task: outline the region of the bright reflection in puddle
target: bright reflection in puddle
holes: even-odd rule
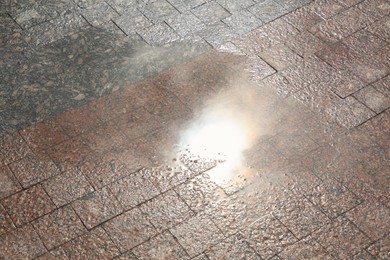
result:
[[[186,147],[190,153],[201,158],[216,160],[220,163],[209,172],[211,179],[217,183],[235,182],[238,176],[245,172],[244,161],[244,151],[252,146],[256,141],[260,133],[259,123],[260,113],[258,109],[261,102],[251,90],[251,86],[240,84],[240,87],[234,87],[226,90],[207,102],[198,119],[194,121],[182,135],[181,144]]]

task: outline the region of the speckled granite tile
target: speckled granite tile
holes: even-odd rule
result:
[[[65,252],[69,259],[75,259],[82,258],[86,256],[92,259],[111,259],[120,254],[118,249],[107,234],[101,227],[98,227],[85,234],[69,242],[62,246]]]
[[[146,217],[138,208],[135,208],[105,223],[103,226],[114,242],[119,248],[121,252],[125,252],[144,242],[158,233],[156,230]]]
[[[0,165],[4,165],[22,158],[31,151],[27,144],[19,134],[18,132],[14,131],[10,133],[0,137]]]
[[[24,188],[26,188],[40,182],[45,180],[53,176],[60,174],[60,171],[50,158],[46,155],[42,153],[40,154],[28,153],[24,158],[16,162],[11,163],[9,166],[12,171],[18,180]]]
[[[16,228],[12,220],[6,211],[6,210],[0,203],[0,236],[9,232]]]
[[[31,259],[39,256],[43,254],[47,251],[44,246],[38,235],[32,226],[29,224],[14,230],[10,234],[0,236],[0,257],[4,259]]]
[[[52,159],[57,166],[61,171],[65,171],[82,164],[92,152],[91,150],[84,140],[79,138],[74,138],[76,139],[71,139],[50,148],[46,152]]]
[[[193,257],[201,253],[213,245],[217,244],[222,241],[224,237],[217,227],[210,219],[206,214],[200,213],[187,221],[171,229],[172,234],[176,237],[178,241],[183,247],[191,257]],[[202,229],[197,228],[202,225]]]
[[[4,166],[0,167],[0,188],[1,186],[0,193],[0,198],[4,198],[9,196],[17,192],[22,189],[21,186],[13,174],[8,167],[9,166]]]
[[[119,14],[109,5],[105,2],[101,2],[96,5],[93,6],[93,8],[82,9],[80,13],[81,13],[86,20],[93,26],[99,25],[119,16]]]
[[[244,239],[244,237],[239,233],[226,239],[220,243],[212,247],[206,253],[210,260],[217,259],[225,258],[232,259],[261,259],[259,255],[254,252],[254,251]]]
[[[184,221],[194,215],[186,203],[172,190],[167,192],[148,201],[144,204],[140,206],[140,210],[146,215],[156,229],[160,232],[167,229],[171,228],[176,225]]]
[[[112,192],[118,199],[122,206],[126,209],[132,208],[143,202],[147,201],[153,197],[158,196],[159,192],[157,188],[150,179],[147,171],[141,170],[126,177],[118,181],[113,183],[108,186]]]
[[[57,248],[55,249],[50,251],[44,254],[37,258],[35,259],[42,260],[51,260],[55,259],[60,260],[69,260],[69,259],[66,255],[65,251],[61,248]]]
[[[161,234],[138,246],[132,250],[138,259],[159,259],[163,258],[170,259],[189,259],[189,256],[171,234],[169,231],[166,231]]]
[[[28,189],[15,194],[3,200],[3,205],[7,210],[10,216],[17,227],[19,227],[43,215],[48,213],[53,210],[55,206],[46,193],[43,189],[42,186],[38,184]]]
[[[93,187],[89,183],[85,177],[81,172],[74,168],[62,173],[62,174],[53,177],[44,182],[43,186],[55,204],[59,207],[67,204],[74,200],[83,196],[93,191]]]
[[[79,218],[74,211],[70,206],[66,206],[58,209],[51,213],[40,218],[32,223],[35,229],[39,235],[46,247],[50,250],[58,246],[83,234],[86,230]]]
[[[250,246],[263,258],[269,258],[281,251],[286,247],[295,243],[296,239],[289,230],[273,217],[264,217],[255,222],[252,226],[248,227],[243,233],[244,236],[249,243]]]
[[[60,143],[68,139],[68,136],[64,132],[64,131],[56,119],[50,119],[52,120],[47,120],[36,124],[30,127],[24,129],[19,132],[24,139],[31,148],[35,150],[40,150],[45,149]]]
[[[86,195],[77,200],[72,203],[72,206],[87,228],[90,229],[120,214],[123,210],[120,204],[111,191],[106,187],[102,188],[102,189]]]

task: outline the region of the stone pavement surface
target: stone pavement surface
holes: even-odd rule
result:
[[[386,0],[192,0],[62,0],[58,1],[2,0],[0,7],[0,259],[390,259],[389,165],[390,115],[390,2]]]

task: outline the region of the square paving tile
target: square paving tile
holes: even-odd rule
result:
[[[225,258],[232,259],[261,259],[259,255],[254,252],[254,251],[244,239],[244,237],[239,233],[224,240],[220,243],[212,247],[206,253],[210,260],[217,259],[227,259]]]
[[[107,222],[103,225],[105,230],[107,231],[111,238],[123,253],[130,249],[131,249],[147,240],[157,234],[156,230],[146,217],[137,207]]]
[[[105,2],[101,2],[96,5],[93,6],[93,8],[81,9],[81,13],[86,20],[92,25],[95,26],[101,24],[114,18],[120,15],[109,5]]]
[[[168,26],[166,22],[161,22],[146,28],[137,31],[145,41],[151,45],[156,46],[163,46],[170,43],[174,42],[180,39],[179,35],[172,29]]]
[[[313,239],[327,250],[333,258],[349,258],[356,254],[364,248],[370,243],[370,239],[365,235],[354,225],[348,220],[343,217],[339,217],[332,222],[328,224],[313,234]]]
[[[188,255],[178,242],[174,238],[169,231],[165,231],[165,232],[136,247],[132,251],[138,259],[189,259]]]
[[[248,10],[262,21],[265,23],[269,22],[287,13],[287,10],[282,6],[275,1],[271,0],[264,0],[266,1],[261,1],[248,8]]]
[[[172,190],[171,190],[163,194],[148,201],[139,208],[148,218],[156,229],[160,232],[166,229],[172,228],[174,226],[184,221],[194,215],[193,213],[186,203]]]
[[[182,167],[177,164],[172,165],[174,166],[167,166],[151,168],[145,170],[150,172],[151,179],[159,189],[162,193],[190,179],[194,174],[190,171]]]
[[[127,138],[112,121],[108,121],[95,129],[89,132],[83,136],[85,138],[86,142],[93,152],[97,153],[105,153],[110,150],[114,147],[123,145],[127,143]]]
[[[326,180],[325,182],[316,187],[311,191],[307,195],[308,198],[331,218],[334,218],[351,209],[359,204],[360,200],[350,191],[346,187],[341,185],[334,180]]]
[[[60,115],[57,120],[64,130],[66,134],[67,134],[73,137],[89,131],[94,128],[101,123],[101,122],[95,113],[87,106],[83,106],[76,109],[71,110]]]
[[[53,159],[54,163],[58,166],[61,171],[69,170],[84,163],[87,158],[92,152],[89,146],[87,145],[85,140],[78,137],[79,138],[71,139],[60,144],[52,147],[45,152]]]
[[[386,259],[390,257],[390,236],[388,235],[384,237],[384,238],[377,241],[372,245],[368,247],[367,251],[371,253],[370,254],[376,257],[380,257],[382,259]]]
[[[232,28],[233,28],[236,33],[240,35],[244,34],[262,25],[262,21],[253,14],[249,12],[250,11],[244,9],[234,13],[230,16],[224,19],[223,18],[223,22]]]
[[[64,206],[66,207],[60,208],[49,214],[44,216],[33,222],[33,225],[46,247],[50,250],[58,246],[83,234],[86,230],[79,218],[74,211],[70,206]]]
[[[274,215],[299,239],[305,237],[326,224],[329,220],[324,213],[323,213],[308,200],[302,196],[293,196],[280,203],[280,205]]]
[[[96,226],[105,221],[114,217],[119,214],[123,211],[121,206],[118,201],[110,191],[107,187],[86,195],[77,200],[72,203],[72,206],[87,228],[90,229]]]
[[[389,223],[383,220],[389,219],[390,215],[390,210],[386,207],[380,203],[374,200],[367,200],[360,205],[350,211],[346,215],[348,219],[349,219],[374,241],[384,237],[389,229]]]
[[[118,181],[113,183],[108,186],[112,192],[118,199],[122,206],[126,209],[132,208],[160,194],[157,188],[150,179],[150,175],[147,171],[141,170],[126,177]]]
[[[120,254],[118,249],[107,234],[101,227],[97,227],[91,231],[69,242],[62,246],[67,255],[69,259],[78,259],[83,258],[87,256],[92,259],[111,259]]]
[[[191,12],[193,13],[201,20],[206,24],[211,24],[216,23],[225,18],[231,15],[230,14],[230,13],[220,5],[216,2],[209,2],[192,9]]]
[[[322,245],[316,242],[313,238],[309,236],[303,239],[296,243],[285,248],[279,255],[281,259],[311,259],[315,258],[324,259],[333,259],[329,253],[328,253]]]
[[[250,246],[263,258],[269,258],[281,251],[286,247],[295,243],[297,239],[293,235],[291,232],[276,219],[272,217],[267,216],[260,219],[254,223],[243,232],[244,237],[248,241]]]
[[[19,227],[37,218],[50,212],[55,209],[55,206],[41,186],[38,184],[28,189],[15,194],[3,200],[3,205],[6,209],[16,226]]]
[[[122,162],[118,160],[112,152],[108,152],[108,153],[101,155],[92,156],[87,159],[84,164],[78,167],[78,168],[96,190],[119,179],[129,174],[130,173]]]
[[[2,166],[4,167],[0,167],[0,198],[4,198],[17,192],[22,189],[21,188],[21,187],[17,180],[10,170],[7,166]]]
[[[168,1],[164,0],[155,0],[147,2],[146,2],[144,6],[142,8],[138,8],[145,14],[145,16],[151,20],[155,23],[160,22],[166,18],[166,17],[179,15],[179,13]]]
[[[48,260],[52,259],[63,260],[68,260],[68,256],[67,258],[65,251],[61,248],[57,248],[44,254],[37,258],[35,259],[42,260]]]
[[[153,23],[140,12],[138,11],[133,11],[130,13],[126,12],[121,16],[114,19],[115,24],[128,35],[135,33],[136,33],[136,31],[153,25]]]
[[[65,134],[63,129],[55,119],[47,120],[27,128],[23,129],[20,133],[29,146],[33,149],[40,150],[48,148],[52,146],[60,143],[68,139],[68,136]]]
[[[93,191],[93,187],[89,183],[85,177],[78,169],[74,168],[52,178],[44,182],[43,186],[55,204],[60,207],[71,202],[76,199],[81,197]]]
[[[4,165],[22,158],[30,151],[30,149],[27,144],[19,134],[18,132],[13,132],[11,133],[0,137],[0,166]]]
[[[26,188],[40,182],[45,180],[53,176],[60,174],[60,170],[58,168],[53,162],[50,157],[46,155],[41,153],[37,155],[31,152],[22,159],[9,165],[10,168],[15,175],[18,180],[24,188]]]
[[[6,211],[6,210],[0,203],[0,236],[11,231],[11,230],[15,229],[15,225],[13,224],[12,220]]]
[[[29,224],[17,229],[16,229],[4,236],[0,236],[0,257],[3,259],[31,259],[43,254],[47,251],[44,246],[38,235],[35,231],[31,224]]]
[[[182,36],[187,36],[192,35],[204,29],[206,25],[198,18],[195,15],[188,11],[188,12],[183,13],[176,16],[170,17],[167,20],[167,24],[171,27],[179,34]]]
[[[374,111],[374,112],[379,113],[385,110],[389,107],[390,107],[390,97],[388,97],[383,94],[371,86],[367,86],[356,93],[354,95],[357,99],[363,103],[368,107]]]
[[[192,257],[193,257],[201,253],[207,249],[211,246],[217,244],[222,241],[224,237],[215,224],[211,221],[209,217],[203,213],[200,213],[189,220],[171,229],[172,234],[176,237],[178,241],[188,253]]]

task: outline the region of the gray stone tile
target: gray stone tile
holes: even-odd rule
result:
[[[141,0],[106,0],[106,1],[112,8],[118,12],[118,13],[123,14],[127,13],[128,14],[132,12],[136,12],[137,10],[137,8],[139,8],[145,5],[145,3]]]
[[[98,5],[106,1],[104,0],[73,0],[80,8],[84,9],[93,8],[93,6]]]
[[[232,15],[224,19],[223,22],[233,29],[237,34],[241,35],[246,33],[262,25],[262,21],[255,16],[253,14],[246,10],[241,10],[241,11],[233,13]]]
[[[192,12],[201,20],[206,24],[214,24],[227,17],[230,16],[230,13],[220,5],[216,2],[209,2],[193,9]]]
[[[154,22],[154,23],[163,21],[168,17],[174,16],[179,14],[179,13],[170,3],[165,0],[154,0],[152,1],[148,1],[141,9],[140,7],[140,11],[149,19]]]
[[[201,5],[206,3],[210,0],[168,0],[175,8],[181,12],[184,12]]]
[[[311,0],[274,0],[278,3],[284,7],[285,7],[286,10],[291,11],[298,8],[302,7],[307,4],[313,1]]]
[[[115,19],[114,20],[114,21],[119,28],[120,28],[128,35],[135,33],[136,33],[137,30],[142,30],[153,25],[153,23],[148,19],[140,12],[138,11],[134,11],[136,12],[127,13]]]
[[[49,15],[53,18],[55,18],[61,15],[70,10],[76,10],[77,6],[72,0],[59,0],[55,1],[49,0],[42,0],[44,1],[40,1],[40,5],[43,10]]]
[[[206,27],[204,23],[200,20],[193,14],[190,12],[186,12],[176,16],[172,17],[168,19],[167,20],[167,24],[172,28],[179,34],[182,36],[188,36],[205,29]]]
[[[237,35],[232,28],[221,22],[220,22],[207,27],[204,31],[203,31],[198,34],[203,38],[210,44],[214,47],[217,48],[236,37]]]
[[[249,7],[250,6],[255,4],[255,1],[251,0],[243,0],[239,1],[235,0],[217,0],[217,1],[219,4],[230,12],[232,13]]]
[[[161,22],[150,27],[142,30],[139,30],[138,32],[144,40],[148,43],[152,45],[161,46],[170,43],[174,42],[180,39],[179,35],[171,28],[164,22]]]
[[[82,9],[81,13],[86,20],[92,25],[95,26],[106,22],[120,15],[106,3],[102,1],[102,3],[95,5],[94,6],[87,9]]]
[[[271,21],[283,15],[287,12],[285,8],[274,1],[272,0],[264,0],[248,8],[249,11],[260,19],[264,22],[266,23]]]

